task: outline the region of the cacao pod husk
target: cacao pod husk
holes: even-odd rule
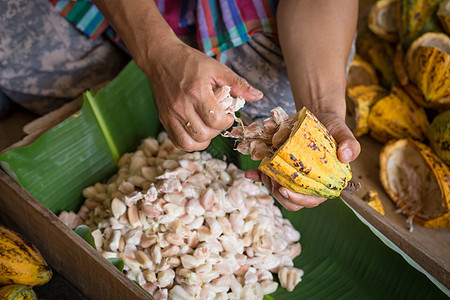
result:
[[[396,17],[398,32],[401,44],[405,50],[408,49],[412,42],[421,35],[427,32],[438,32],[442,31],[440,23],[436,15],[436,12],[442,0],[399,0],[397,3],[397,10]]]
[[[372,65],[366,61],[356,54],[354,59],[350,62],[349,67],[346,86],[351,87],[362,85],[378,85],[379,83],[378,77],[376,71]]]
[[[444,106],[450,104],[450,39],[445,33],[426,33],[416,40],[407,51],[405,64],[409,79],[420,90],[423,95],[425,102],[432,103]]]
[[[381,38],[389,42],[394,43],[398,41],[398,31],[397,27],[396,16],[397,4],[398,0],[379,0],[374,3],[370,10],[368,17],[368,25],[369,29]]]
[[[296,114],[296,121],[291,132],[289,137],[283,145],[276,151],[272,157],[263,158],[258,168],[260,170],[281,185],[288,188],[294,192],[327,198],[334,198],[339,196],[341,191],[346,187],[352,176],[349,164],[340,162],[337,155],[337,143],[321,122],[308,110],[305,107]]]
[[[392,139],[397,139],[409,137],[421,141],[425,140],[425,134],[429,124],[425,110],[414,102],[406,92],[401,89],[398,85],[394,85],[389,95],[377,101],[370,110],[368,121],[369,130],[372,137],[382,143],[385,143]]]
[[[397,79],[394,68],[394,61],[395,49],[391,44],[375,35],[374,33],[367,29],[357,36],[356,43],[356,51],[361,57],[372,65],[378,72],[382,76],[379,76],[381,85],[386,88],[390,88],[393,83],[397,81]]]
[[[0,288],[0,300],[36,300],[38,299],[36,294],[30,286],[12,284],[14,285],[9,285],[1,287]]]
[[[19,284],[32,286],[46,284],[52,277],[52,271],[39,252],[36,247],[28,242],[15,232],[5,227],[0,225],[0,285]]]
[[[385,211],[378,193],[376,190],[370,190],[363,198],[363,200],[367,202],[368,205],[378,212],[383,215],[385,215]]]
[[[450,170],[448,166],[437,157],[430,147],[420,142],[409,139],[392,140],[384,146],[380,153],[380,179],[383,187],[391,199],[402,213],[406,215],[408,219],[426,227],[441,227],[450,228],[450,217],[449,213],[450,195]]]
[[[450,165],[450,110],[441,113],[435,117],[428,128],[427,132],[427,136],[429,141],[430,146],[442,161],[443,161],[448,165]]]
[[[439,6],[438,10],[436,14],[441,23],[444,30],[449,36],[450,34],[450,0],[446,0],[442,2],[441,2]]]
[[[361,85],[347,88],[346,95],[347,108],[346,123],[352,131],[355,137],[359,137],[369,132],[368,119],[371,108],[375,102],[389,94],[389,92],[384,88],[378,85]]]

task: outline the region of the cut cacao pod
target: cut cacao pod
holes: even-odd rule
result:
[[[450,110],[441,113],[435,117],[428,128],[427,132],[427,136],[429,141],[430,146],[438,156],[443,161],[448,165],[450,165]]]
[[[369,85],[365,86],[361,85],[347,88],[346,95],[347,108],[346,123],[357,138],[369,132],[368,119],[370,110],[374,103],[380,99],[388,95],[389,93],[386,89],[378,85]]]
[[[288,138],[279,148],[272,157],[264,157],[258,169],[283,186],[295,192],[327,198],[334,198],[339,196],[341,191],[346,187],[352,176],[349,164],[340,162],[337,155],[337,144],[334,139],[324,126],[308,109],[304,108],[296,114],[296,120]]]
[[[435,102],[441,104],[450,104],[450,37],[443,33],[426,33],[416,40],[407,51],[405,64],[409,79],[413,82],[422,93],[426,102],[432,103]]]
[[[380,81],[382,86],[389,89],[393,83],[397,81],[397,79],[394,68],[394,61],[395,49],[390,43],[380,38],[368,29],[357,36],[356,43],[356,51],[362,58],[368,62],[381,74]]]
[[[387,143],[382,149],[380,153],[380,179],[384,189],[389,196],[402,213],[408,217],[407,221],[411,230],[413,221],[426,227],[441,227],[450,228],[450,216],[449,212],[450,196],[450,168],[436,156],[431,148],[420,142],[409,139],[401,139]]]
[[[429,124],[425,110],[414,102],[405,91],[398,86],[394,85],[389,95],[379,100],[374,104],[369,113],[368,124],[371,136],[380,142],[385,143],[392,139],[406,138],[409,137],[421,141],[425,140],[425,134]]]
[[[389,42],[398,42],[398,31],[397,27],[396,16],[397,4],[398,0],[379,0],[371,7],[368,18],[368,23],[369,29],[373,31],[376,35],[385,40]]]
[[[421,35],[427,32],[436,32],[441,31],[441,26],[436,14],[439,4],[443,0],[399,0],[397,3],[397,12],[396,19],[399,37],[404,50],[408,49],[412,42],[418,38]]]
[[[439,8],[436,14],[440,21],[445,32],[450,35],[450,0],[444,0],[446,1],[441,2],[439,6]]]
[[[1,287],[0,288],[0,300],[38,300],[38,298],[32,287],[24,285],[12,284],[13,285],[8,285]]]
[[[401,85],[405,86],[409,83],[409,79],[408,76],[404,63],[404,58],[405,54],[403,48],[401,44],[397,44],[394,59],[394,67],[395,73]]]
[[[19,284],[32,286],[45,284],[52,279],[52,270],[45,261],[36,247],[22,238],[19,234],[5,227],[0,225],[0,285]]]
[[[363,198],[363,200],[367,202],[368,205],[378,212],[383,215],[385,215],[385,211],[378,193],[376,190],[370,190]]]
[[[352,87],[362,85],[376,85],[379,83],[376,71],[372,65],[363,59],[359,55],[355,55],[355,59],[351,61],[349,65],[349,69],[347,77],[347,87]]]

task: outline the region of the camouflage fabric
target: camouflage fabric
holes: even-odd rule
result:
[[[109,41],[102,38],[91,40],[76,29],[66,20],[55,11],[48,0],[0,0],[0,91],[7,95],[11,100],[36,113],[43,114],[58,107],[67,101],[76,97],[86,90],[113,79],[129,60],[128,56]]]
[[[247,80],[250,84],[259,89],[264,93],[264,97],[260,101],[254,102],[246,102],[245,106],[241,109],[242,118],[246,124],[254,120],[263,119],[270,116],[270,110],[278,106],[282,107],[289,115],[297,113],[287,73],[286,67],[278,40],[262,34],[255,34],[252,39],[245,44],[227,51],[227,63],[232,70]],[[356,35],[355,35],[348,61],[346,73],[348,73],[349,62],[354,58],[356,50],[355,45]]]

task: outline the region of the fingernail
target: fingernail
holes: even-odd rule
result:
[[[352,156],[352,154],[353,154],[351,149],[347,148],[342,151],[342,155],[344,162],[349,162],[351,160]]]
[[[283,188],[280,188],[279,191],[281,195],[285,198],[289,198],[287,191]]]
[[[250,87],[250,93],[256,96],[257,97],[261,98],[263,97],[263,93],[259,90],[251,86]]]

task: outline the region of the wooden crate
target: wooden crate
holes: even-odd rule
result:
[[[19,232],[39,249],[46,261],[58,272],[87,297],[91,299],[103,299],[107,300],[114,299],[150,299],[149,295],[127,278],[116,268],[102,257],[98,252],[64,224],[50,211],[25,190],[13,181],[7,174],[0,170],[0,214],[3,222],[9,227]]]
[[[24,189],[13,181],[7,174],[0,169],[0,216],[7,225],[21,233],[39,248],[47,261],[55,270],[61,274],[86,296],[93,299],[149,299],[148,295],[135,284],[127,278],[76,234],[66,226],[50,211]],[[394,205],[383,190],[378,177],[378,156],[382,145],[368,137],[362,137],[360,141],[362,145],[362,152],[359,158],[352,164],[353,178],[361,183],[362,188],[356,193],[343,192],[342,199],[373,228],[378,231],[393,245],[397,247],[446,288],[450,288],[450,231],[446,229],[434,229],[426,228],[416,225],[413,232],[409,232],[406,227],[406,218],[396,213]],[[32,122],[26,126],[25,130],[29,135],[19,142],[15,144],[10,148],[22,147],[30,143],[49,128],[55,125],[55,118],[63,119],[78,110],[80,101],[76,101],[59,110]],[[383,216],[371,208],[362,198],[366,192],[373,189],[377,190],[387,214]]]

